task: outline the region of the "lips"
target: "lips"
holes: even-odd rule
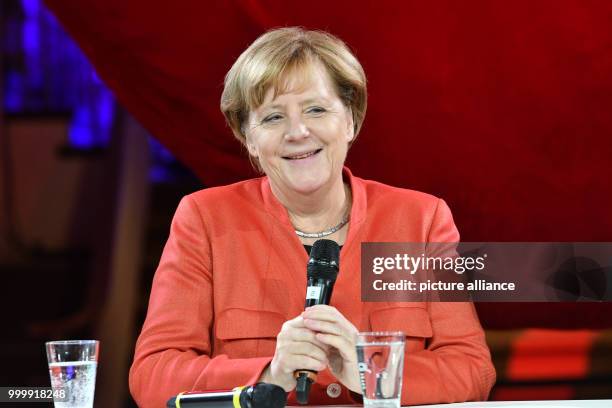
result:
[[[291,160],[298,160],[307,158],[313,156],[321,151],[323,149],[319,148],[321,149],[318,149],[302,153],[299,153],[291,155],[283,156],[284,159]]]

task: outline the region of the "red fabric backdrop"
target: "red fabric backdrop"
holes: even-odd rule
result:
[[[147,128],[210,186],[232,182],[253,175],[246,156],[227,128],[218,107],[224,74],[241,51],[262,32],[274,26],[295,25],[328,30],[347,41],[363,64],[369,79],[370,106],[363,131],[349,155],[349,165],[356,175],[432,193],[449,201],[464,241],[612,241],[612,188],[610,183],[612,144],[612,2],[606,0],[424,1],[328,1],[289,2],[281,0],[206,1],[96,0],[45,0],[66,28],[75,38],[122,104]],[[488,327],[537,326],[612,326],[612,305],[589,305],[479,304],[480,316]]]

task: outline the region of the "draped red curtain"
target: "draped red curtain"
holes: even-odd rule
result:
[[[349,153],[348,163],[355,174],[395,185],[425,191],[444,197],[453,211],[464,241],[612,241],[612,189],[610,181],[612,148],[612,2],[604,0],[428,1],[326,1],[290,2],[278,0],[213,1],[183,0],[174,2],[143,0],[45,0],[90,59],[100,75],[121,102],[145,127],[210,186],[228,183],[254,175],[243,150],[228,129],[218,108],[224,75],[241,51],[260,34],[271,27],[294,25],[330,31],[346,41],[363,64],[369,79],[369,109],[362,133]],[[612,326],[611,308],[605,305],[489,305],[479,307],[482,319],[490,328],[523,325],[584,326]],[[497,312],[507,313],[501,320]]]

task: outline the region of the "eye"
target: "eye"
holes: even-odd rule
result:
[[[272,113],[264,118],[262,121],[262,123],[274,123],[279,122],[283,118],[281,114],[277,113]]]
[[[306,111],[306,113],[314,115],[320,115],[327,111],[323,108],[318,106],[312,106],[314,107],[309,107]]]

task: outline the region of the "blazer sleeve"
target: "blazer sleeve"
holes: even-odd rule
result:
[[[405,355],[402,395],[402,404],[414,405],[418,404],[445,403],[465,401],[486,400],[495,380],[496,376],[485,337],[473,304],[457,302],[429,302],[428,307],[432,333],[425,350]],[[459,242],[459,234],[454,224],[450,210],[443,200],[439,200],[428,234],[427,242]]]
[[[238,385],[255,383],[271,358],[230,359],[224,355],[211,357],[212,347],[211,333],[213,326],[213,277],[210,244],[206,231],[206,227],[194,200],[191,196],[186,196],[180,203],[173,219],[169,236],[154,278],[146,320],[136,345],[135,355],[129,377],[130,392],[141,408],[156,408],[164,406],[171,396],[184,391],[211,389],[230,389]]]

